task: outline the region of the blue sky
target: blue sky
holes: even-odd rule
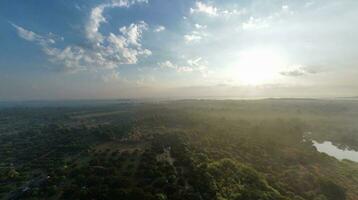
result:
[[[159,0],[58,0],[54,1],[36,0],[2,0],[0,4],[0,100],[53,99],[89,99],[159,97],[204,97],[211,96],[244,97],[303,97],[346,96],[357,95],[358,85],[357,53],[358,29],[358,2],[354,0],[337,1],[329,0],[240,0],[235,1]]]

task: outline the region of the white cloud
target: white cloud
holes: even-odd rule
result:
[[[211,16],[217,16],[218,14],[218,9],[214,6],[205,4],[205,3],[198,1],[197,1],[194,8],[190,8],[190,13],[202,13],[207,14]]]
[[[207,33],[202,30],[198,30],[198,31],[195,30],[189,33],[190,34],[185,34],[184,37],[185,42],[187,43],[191,43],[198,42],[208,35]],[[203,27],[200,28],[203,29]]]
[[[199,58],[188,59],[187,62],[188,63],[190,67],[194,69],[194,71],[199,71],[201,73],[205,76],[208,74],[208,66],[207,68],[208,62],[201,57],[197,57]]]
[[[196,29],[205,29],[208,27],[205,25],[196,24],[194,25]]]
[[[202,36],[197,34],[186,34],[188,35],[184,35],[184,38],[187,43],[198,41],[200,41],[202,38]]]
[[[172,62],[168,60],[160,63],[158,63],[158,64],[161,69],[172,69],[178,72],[192,72],[193,70],[194,69],[189,66],[183,65],[184,66],[180,65],[177,65],[172,63]]]
[[[148,1],[146,0],[113,0],[109,3],[107,3],[101,4],[93,8],[91,11],[89,19],[85,27],[86,35],[89,40],[95,43],[100,42],[103,40],[103,35],[99,32],[99,28],[102,22],[103,23],[107,23],[106,19],[103,15],[104,10],[108,8],[124,7],[128,7],[134,4],[139,3],[148,3]]]
[[[19,37],[20,37],[26,40],[31,41],[35,41],[40,39],[41,37],[35,33],[31,31],[29,31],[21,27],[14,24],[11,24],[17,29],[18,33]]]
[[[157,64],[163,69],[166,68],[175,69],[178,67],[172,63],[172,62],[168,60],[160,63]]]
[[[183,65],[179,65],[175,64],[168,60],[160,63],[158,63],[159,67],[163,69],[172,69],[178,72],[199,72],[203,74],[207,74],[207,68],[208,70],[207,64],[209,64],[200,57],[197,58],[189,59],[185,62],[188,64]]]
[[[56,39],[57,39],[57,36],[52,33],[49,33],[47,37],[44,37],[37,34],[31,31],[25,29],[15,24],[11,23],[12,26],[17,30],[18,36],[28,41],[35,42],[39,43],[41,45],[54,44]]]
[[[55,42],[52,36],[41,36],[31,31],[25,29],[16,25],[12,25],[17,29],[19,36],[26,40],[35,42],[41,45],[45,53],[50,57],[50,61],[62,65],[64,70],[74,72],[84,70],[109,69],[113,69],[123,64],[136,64],[139,58],[151,55],[151,51],[142,47],[141,41],[142,33],[148,29],[148,25],[143,21],[119,28],[119,34],[111,33],[104,35],[99,31],[101,24],[107,22],[103,14],[104,9],[108,8],[123,7],[128,7],[133,4],[141,2],[148,2],[145,0],[112,0],[111,3],[99,5],[92,9],[89,19],[85,26],[86,39],[93,45],[91,47],[85,48],[75,45],[68,45],[62,49],[53,46]]]
[[[126,27],[124,26],[119,29],[120,31],[126,39],[128,45],[141,46],[140,41],[143,31],[148,29],[148,26],[144,21],[140,21],[140,22],[136,24],[132,24],[128,27]]]
[[[88,39],[92,42],[96,44],[103,42],[103,37],[101,33],[99,33],[99,28],[101,23],[106,22],[106,20],[104,16],[103,17],[103,12],[106,7],[109,7],[106,5],[101,5],[92,9],[90,16],[90,18],[85,27],[86,34],[87,38]]]
[[[220,11],[220,14],[225,16],[238,15],[243,15],[247,13],[247,10],[245,9],[236,10],[238,9],[232,9],[234,10],[224,10]]]
[[[182,66],[176,69],[178,70],[176,71],[181,72],[192,72],[195,70],[191,67],[187,66]]]
[[[274,12],[267,16],[256,17],[252,16],[246,21],[242,22],[241,27],[244,30],[256,30],[261,29],[268,28],[288,17],[294,15],[295,13],[290,7],[289,5],[282,5],[280,10]]]
[[[251,18],[247,21],[242,23],[242,29],[245,30],[253,30],[267,28],[270,26],[268,20],[264,18],[259,18],[249,17]]]
[[[288,11],[289,10],[289,6],[287,5],[282,5],[282,10],[284,11]]]
[[[159,26],[153,30],[155,31],[153,32],[160,32],[165,30],[166,28],[163,26]]]
[[[303,76],[311,74],[316,74],[317,72],[318,71],[309,68],[305,66],[299,65],[288,66],[289,69],[285,71],[282,71],[280,74],[284,76],[288,76],[295,77]]]
[[[200,62],[202,59],[203,58],[199,57],[194,59],[189,59],[188,62],[189,65],[192,66],[200,66]]]
[[[239,9],[226,10],[220,9],[213,5],[206,4],[200,1],[196,1],[198,2],[195,2],[195,6],[192,8],[190,8],[190,12],[191,14],[200,13],[205,14],[211,16],[226,16],[237,15],[241,15],[246,14],[247,11],[244,9],[237,10]]]

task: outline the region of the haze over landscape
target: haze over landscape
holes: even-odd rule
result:
[[[358,195],[358,0],[110,0],[0,0],[0,200],[358,200]]]
[[[329,0],[282,1],[278,0],[206,1],[124,0],[86,1],[82,0],[40,1],[17,1],[5,0],[0,2],[0,100],[60,99],[154,98],[223,97],[325,97],[356,96],[358,89],[357,49],[358,31],[358,2],[354,0],[337,1]]]

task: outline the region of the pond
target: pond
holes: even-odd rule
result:
[[[340,149],[333,144],[329,141],[326,141],[322,143],[317,143],[319,142],[312,140],[313,144],[319,152],[325,153],[338,159],[338,160],[347,159],[353,161],[358,162],[358,151],[351,150],[345,149]]]

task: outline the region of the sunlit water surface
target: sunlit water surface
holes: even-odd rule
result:
[[[313,144],[319,152],[322,152],[334,157],[340,160],[345,159],[351,160],[357,162],[358,162],[358,151],[350,150],[346,149],[344,150],[340,149],[334,145],[329,141],[326,141],[322,143],[318,143],[317,141],[313,141],[312,140]]]

